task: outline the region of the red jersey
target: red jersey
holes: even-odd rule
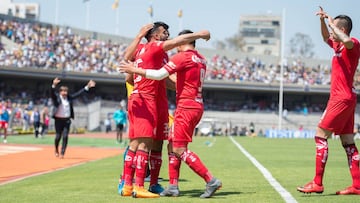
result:
[[[353,83],[354,75],[358,65],[360,54],[360,47],[358,39],[352,38],[354,45],[352,49],[346,49],[344,45],[341,43],[336,42],[330,39],[327,42],[330,47],[334,49],[335,52],[332,61],[331,81],[330,94],[330,99],[334,99],[336,100],[343,99],[352,100],[356,99],[356,94],[354,86],[353,88]]]
[[[167,53],[163,49],[163,41],[154,41],[156,42],[151,42],[143,44],[138,45],[136,52],[135,59],[135,66],[139,68],[146,69],[159,69],[168,61],[168,57]],[[139,93],[144,96],[146,95],[154,97],[157,96],[160,81],[151,80],[136,74],[134,74],[134,88],[133,93]]]
[[[202,88],[204,81],[206,70],[206,59],[200,54],[195,50],[188,50],[183,52],[180,52],[172,57],[171,60],[163,67],[171,74],[177,72],[176,93],[176,98],[177,108],[203,108]]]

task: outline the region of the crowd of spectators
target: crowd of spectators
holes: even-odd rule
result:
[[[49,69],[55,69],[65,71],[75,71],[97,73],[106,73],[111,74],[116,72],[116,67],[118,63],[123,57],[126,44],[114,43],[109,40],[108,42],[93,39],[89,36],[82,36],[73,33],[71,28],[65,28],[49,26],[45,26],[37,23],[22,23],[14,21],[0,20],[0,35],[5,36],[17,45],[9,49],[4,49],[0,50],[0,66],[18,67],[20,68],[27,67],[31,67]]]
[[[116,67],[123,57],[127,44],[107,41],[96,40],[89,36],[81,36],[73,32],[70,27],[65,28],[37,23],[23,23],[11,20],[4,20],[0,19],[0,34],[6,37],[16,43],[16,47],[9,49],[0,48],[0,66],[25,67],[31,67],[49,69],[56,69],[64,71],[78,71],[96,73],[118,74],[116,71]],[[270,83],[279,82],[280,78],[280,64],[265,64],[259,59],[252,59],[248,58],[240,59],[229,59],[225,56],[214,55],[209,61],[206,80],[224,80],[238,82],[249,82]],[[294,61],[284,64],[284,83],[288,83],[306,85],[327,85],[330,81],[330,67],[320,64],[316,67],[309,67],[302,61]]]
[[[75,71],[97,73],[118,74],[116,70],[118,63],[122,60],[127,44],[109,41],[103,41],[94,39],[90,36],[81,36],[73,32],[70,27],[65,28],[37,23],[24,23],[13,20],[8,20],[0,19],[0,35],[5,36],[16,44],[17,46],[7,49],[0,45],[0,66],[19,67],[29,67],[49,69],[55,69],[65,71]],[[214,55],[208,61],[208,69],[206,77],[207,80],[224,80],[236,82],[271,83],[276,83],[280,81],[280,63],[276,64],[267,64],[256,58],[230,59],[225,56]],[[306,85],[328,85],[330,82],[330,74],[331,68],[327,65],[320,64],[313,67],[307,66],[305,62],[300,60],[295,60],[288,62],[284,62],[284,83]],[[360,76],[356,75],[356,85],[360,85]]]
[[[26,131],[30,130],[33,121],[32,118],[32,112],[34,108],[34,105],[32,101],[30,101],[27,103],[22,103],[14,102],[9,99],[7,99],[1,101],[1,107],[7,110],[7,111],[9,115],[9,127],[20,130],[21,131]]]
[[[209,71],[206,78],[208,80],[226,80],[236,82],[256,82],[268,84],[271,83],[276,83],[280,82],[280,74],[281,64],[266,64],[259,59],[253,58],[235,59],[231,60],[224,56],[214,55],[208,63]],[[288,84],[311,85],[328,85],[330,82],[330,67],[320,64],[315,67],[308,67],[303,61],[295,60],[289,63],[285,61],[283,64],[284,74],[283,82]]]
[[[73,32],[70,27],[61,27],[38,23],[20,22],[13,20],[0,19],[0,35],[5,37],[12,41],[13,47],[6,47],[0,43],[0,66],[24,68],[31,68],[54,69],[64,71],[74,71],[95,73],[102,74],[120,74],[116,71],[116,67],[123,58],[127,44],[117,42],[97,40],[90,36],[81,36]],[[225,56],[215,55],[208,59],[208,70],[206,74],[206,80],[214,80],[231,81],[237,83],[245,82],[266,84],[277,83],[280,81],[280,64],[268,64],[264,62],[259,58],[242,58],[230,59]],[[313,67],[307,66],[305,62],[300,60],[295,60],[284,62],[284,84],[295,84],[307,86],[312,85],[328,85],[330,82],[330,76],[331,66],[320,64]],[[226,105],[229,110],[240,110],[253,109],[251,104],[242,104],[240,108],[238,104],[232,104]],[[35,102],[42,104],[46,103],[47,98],[41,95],[40,99],[29,98]],[[22,100],[29,97],[24,90],[14,97]],[[215,109],[217,104],[212,102],[211,98],[207,103],[206,109]],[[276,110],[276,104],[267,104],[267,109]],[[360,75],[355,77],[356,85],[360,85]],[[1,88],[0,93],[9,92],[5,90],[12,87]],[[0,95],[0,98],[9,97],[15,98],[10,95]],[[312,109],[315,111],[322,108],[318,105]],[[299,104],[298,110],[302,108]]]

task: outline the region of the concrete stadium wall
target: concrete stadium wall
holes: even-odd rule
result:
[[[240,128],[243,127],[249,128],[250,122],[253,122],[255,126],[255,133],[262,129],[263,133],[266,129],[274,129],[278,128],[278,121],[279,121],[278,117],[277,112],[232,112],[210,111],[205,111],[203,117],[204,118],[212,118],[222,123],[231,122],[232,127],[237,126]],[[315,129],[320,118],[321,114],[310,114],[306,116],[301,114],[289,113],[286,119],[282,119],[282,129],[290,129],[295,130],[299,129],[300,125],[307,129]]]
[[[118,104],[118,102],[108,101],[103,101],[99,100],[91,103],[87,105],[78,105],[74,106],[75,118],[72,123],[72,129],[79,128],[84,128],[89,131],[105,131],[105,129],[103,123],[107,116],[115,111]],[[115,124],[112,120],[112,129],[115,129]]]

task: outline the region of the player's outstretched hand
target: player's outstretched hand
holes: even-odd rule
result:
[[[319,6],[319,10],[320,9],[317,13],[316,11],[316,15],[320,17],[321,20],[322,18],[322,20],[326,18],[328,18],[328,16],[326,12],[325,12],[321,6]]]
[[[132,62],[128,61],[121,61],[120,64],[117,69],[119,71],[117,72],[126,73],[130,73],[128,74],[134,73],[135,69],[136,69]]]

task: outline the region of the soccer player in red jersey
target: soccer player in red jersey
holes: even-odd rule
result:
[[[333,133],[340,136],[341,142],[345,150],[352,179],[352,185],[344,189],[335,193],[338,195],[360,195],[360,182],[359,159],[359,153],[354,141],[354,116],[357,99],[355,88],[353,86],[353,78],[358,65],[360,54],[360,45],[358,40],[349,36],[352,29],[352,22],[351,18],[345,15],[340,15],[334,18],[330,17],[321,7],[317,14],[320,18],[321,28],[321,33],[325,42],[335,51],[334,55],[332,59],[332,69],[331,76],[330,97],[327,106],[319,122],[315,137],[316,147],[316,158],[315,175],[314,179],[305,185],[297,188],[298,191],[305,193],[322,193],[324,189],[323,184],[323,177],[328,156],[328,144],[327,140]],[[324,20],[327,19],[327,24]]]
[[[130,196],[144,198],[150,198],[159,197],[159,195],[150,192],[144,189],[144,181],[146,174],[147,165],[149,160],[149,152],[152,151],[152,156],[150,156],[151,167],[155,167],[151,171],[150,190],[152,185],[157,184],[157,180],[161,165],[161,153],[163,140],[167,138],[168,110],[165,86],[165,80],[156,81],[145,78],[141,75],[133,74],[134,88],[128,103],[129,121],[130,125],[129,132],[130,144],[126,155],[123,172],[125,184],[120,193],[124,196]],[[202,32],[189,34],[177,37],[173,39],[167,40],[169,36],[168,27],[165,23],[157,22],[151,26],[147,25],[143,27],[138,35],[129,46],[125,54],[125,58],[133,61],[140,69],[160,68],[167,62],[168,58],[166,51],[170,50],[180,45],[196,39],[204,37]],[[139,44],[144,36],[148,42],[144,44]],[[135,186],[132,188],[132,181],[135,169]],[[166,111],[160,111],[160,109],[166,109]]]
[[[214,177],[200,159],[197,154],[188,149],[188,143],[192,141],[192,136],[195,128],[202,116],[204,110],[203,106],[202,89],[206,71],[206,59],[199,53],[195,49],[195,39],[186,44],[178,46],[178,53],[172,57],[170,61],[161,68],[157,70],[151,69],[142,69],[132,65],[131,63],[123,62],[120,67],[120,71],[137,74],[143,77],[155,80],[161,80],[176,72],[176,106],[173,128],[169,140],[168,151],[169,149],[169,187],[160,194],[162,196],[179,196],[179,191],[178,184],[181,161],[183,161],[197,174],[205,180],[206,184],[206,191],[199,197],[204,198],[208,198],[212,196],[216,190],[220,188],[222,184],[220,180]],[[185,30],[179,33],[179,37],[193,32],[190,30]],[[204,39],[208,40],[211,34],[207,31],[203,31],[206,36]]]

